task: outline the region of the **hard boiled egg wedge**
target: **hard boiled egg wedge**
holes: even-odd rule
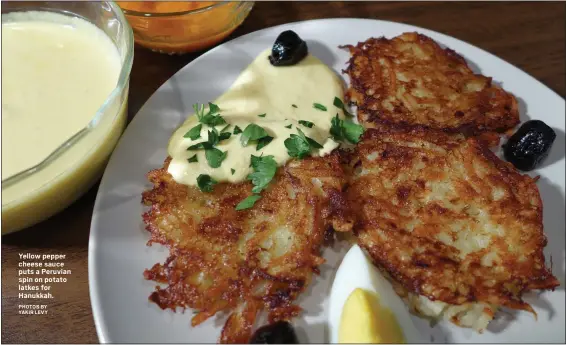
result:
[[[395,293],[391,284],[380,273],[374,266],[359,246],[354,245],[345,256],[336,274],[330,294],[329,333],[331,343],[425,343],[413,323],[408,308],[399,296]]]

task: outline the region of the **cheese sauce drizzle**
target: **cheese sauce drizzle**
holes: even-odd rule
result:
[[[172,158],[168,170],[176,182],[187,185],[197,185],[196,178],[202,174],[209,175],[218,182],[242,182],[253,171],[250,166],[251,156],[272,155],[279,166],[283,165],[291,158],[283,142],[293,134],[298,134],[297,128],[322,145],[322,149],[313,149],[310,154],[321,156],[327,155],[339,145],[330,136],[331,119],[338,114],[340,118],[344,117],[342,110],[333,105],[335,97],[344,98],[343,83],[336,73],[316,57],[309,55],[294,66],[273,67],[268,60],[270,49],[261,53],[240,75],[230,88],[223,95],[211,102],[220,108],[219,113],[227,123],[215,127],[219,133],[229,123],[228,131],[233,133],[236,126],[243,131],[249,124],[255,124],[263,128],[273,139],[268,145],[256,151],[256,142],[250,142],[245,148],[240,141],[241,134],[232,134],[229,139],[221,141],[216,148],[228,154],[217,169],[210,167],[206,159],[204,150],[188,150],[189,147],[208,140],[209,126],[202,124],[200,138],[193,140],[184,136],[191,129],[199,124],[197,116],[191,116],[173,133],[168,146],[168,154]],[[302,120],[314,123],[310,128],[298,122]],[[322,110],[314,104],[324,105],[327,110]],[[196,154],[198,162],[188,160]],[[209,110],[206,106],[205,113]]]

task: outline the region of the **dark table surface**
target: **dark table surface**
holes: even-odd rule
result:
[[[470,3],[414,2],[330,2],[259,2],[241,27],[234,32],[229,39],[260,29],[289,22],[312,19],[339,17],[371,18],[406,23],[437,31],[468,42],[492,53],[525,71],[536,78],[563,97],[566,95],[565,78],[565,3],[548,3],[474,2]],[[2,343],[94,343],[98,341],[94,326],[89,296],[87,259],[90,222],[98,184],[84,196],[60,214],[30,228],[2,237]],[[65,265],[73,271],[67,283],[57,285],[53,294],[57,297],[48,304],[49,315],[18,315],[18,254],[23,252],[66,254]],[[162,55],[137,47],[131,77],[129,103],[129,119],[133,118],[140,108],[155,91],[176,72],[201,54],[190,54],[179,56]]]

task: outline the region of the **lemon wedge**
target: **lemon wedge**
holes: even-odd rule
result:
[[[376,344],[389,343],[406,343],[403,333],[392,311],[380,305],[378,294],[360,288],[356,288],[349,296],[344,305],[342,312],[339,331],[339,343],[372,343]]]

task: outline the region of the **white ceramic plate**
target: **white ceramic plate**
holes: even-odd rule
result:
[[[236,39],[211,50],[185,67],[163,85],[148,101],[129,125],[112,156],[100,185],[92,220],[89,248],[89,286],[96,328],[101,342],[118,343],[184,343],[191,342],[212,343],[218,339],[225,318],[212,318],[196,328],[190,328],[191,311],[179,312],[163,311],[147,299],[156,284],[143,280],[143,270],[166,258],[167,250],[160,246],[146,247],[148,235],[143,226],[141,216],[143,210],[140,200],[142,191],[150,187],[144,175],[150,170],[161,166],[166,155],[166,145],[173,130],[184,121],[194,103],[202,103],[214,99],[226,90],[244,68],[264,49],[271,46],[280,31],[292,29],[308,42],[309,51],[339,72],[345,67],[348,53],[337,48],[341,44],[353,44],[373,36],[393,37],[407,31],[418,31],[461,53],[478,72],[491,76],[519,98],[522,121],[532,118],[542,119],[557,131],[558,136],[544,167],[534,172],[543,176],[538,183],[544,203],[544,221],[549,243],[545,253],[553,256],[553,273],[565,284],[565,229],[564,214],[565,174],[564,153],[565,101],[535,79],[497,57],[459,40],[431,31],[407,25],[381,21],[352,19],[329,19],[288,24],[255,32]],[[565,294],[562,286],[553,292],[546,292],[537,298],[526,297],[540,315],[537,323],[529,313],[513,314],[516,319],[510,323],[505,315],[483,335],[442,323],[431,329],[421,320],[416,320],[426,342],[433,338],[440,342],[565,342]],[[301,342],[319,343],[328,341],[328,297],[335,272],[349,245],[342,243],[324,253],[328,261],[323,265],[321,274],[302,297],[301,304],[306,311],[294,321]]]

